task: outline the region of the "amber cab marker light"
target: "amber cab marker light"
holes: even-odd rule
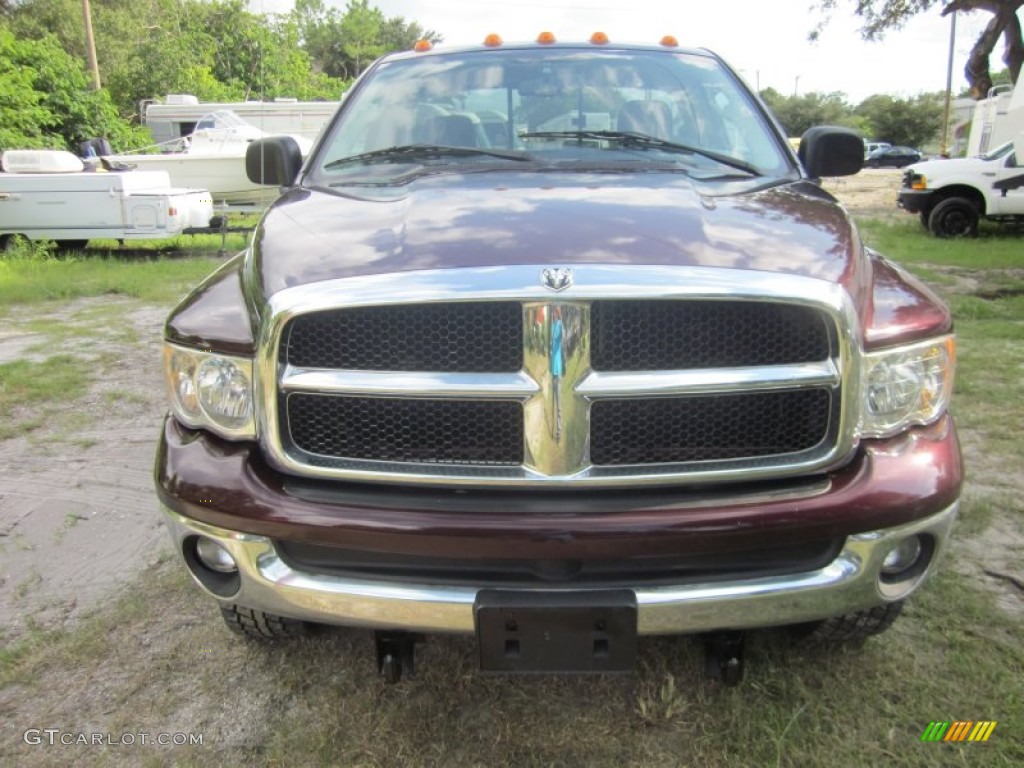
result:
[[[609,43],[609,39],[607,34],[603,32],[596,32],[591,35],[590,42],[595,45],[605,45]]]
[[[499,35],[495,33],[491,33],[486,36],[483,42],[484,46],[491,47],[498,47],[502,45],[502,39]]]
[[[545,31],[540,33],[537,39],[537,43],[547,45],[555,43],[556,41],[554,34],[548,31]]]
[[[433,44],[429,40],[423,39],[419,39],[414,45],[414,51],[419,52],[426,52],[432,50]]]
[[[678,40],[674,36],[670,35],[665,35],[660,41],[660,45],[667,47],[678,47]]]

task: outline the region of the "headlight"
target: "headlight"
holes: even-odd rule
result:
[[[865,361],[861,435],[865,437],[884,437],[893,435],[913,425],[924,425],[934,422],[947,410],[952,392],[955,363],[955,341],[953,336],[947,336],[928,342],[899,347],[866,355]]]
[[[207,428],[226,438],[235,439],[254,439],[256,435],[253,408],[252,360],[244,358],[196,350],[165,343],[165,374],[174,415],[186,425],[197,428]]]

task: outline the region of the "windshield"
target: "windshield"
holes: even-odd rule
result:
[[[324,140],[311,170],[314,183],[339,184],[388,179],[421,171],[538,167],[574,170],[663,169],[684,171],[698,177],[779,177],[795,170],[779,139],[743,86],[712,56],[669,52],[541,48],[535,50],[505,49],[414,57],[382,62],[347,98],[341,115]],[[449,146],[483,151],[444,152]]]

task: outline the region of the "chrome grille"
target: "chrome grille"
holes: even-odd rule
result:
[[[859,386],[844,387],[844,378],[858,382],[856,325],[848,297],[838,286],[814,279],[762,273],[691,268],[575,266],[573,286],[556,294],[545,289],[538,278],[544,267],[514,266],[413,273],[341,280],[281,291],[267,308],[257,380],[261,391],[260,432],[272,465],[297,475],[383,482],[522,487],[628,486],[774,478],[814,473],[846,459],[854,449]]]

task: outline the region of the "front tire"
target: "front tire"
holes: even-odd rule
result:
[[[221,604],[220,609],[223,620],[229,629],[235,633],[251,639],[266,640],[303,637],[309,632],[307,622],[266,613],[234,604]]]
[[[846,615],[828,618],[810,624],[800,625],[798,633],[812,643],[827,644],[857,643],[888,630],[899,616],[903,608],[903,601],[897,601]]]
[[[958,197],[951,197],[940,201],[934,207],[931,212],[928,225],[930,230],[936,237],[943,238],[976,237],[978,231],[979,213],[978,209],[969,199]]]

